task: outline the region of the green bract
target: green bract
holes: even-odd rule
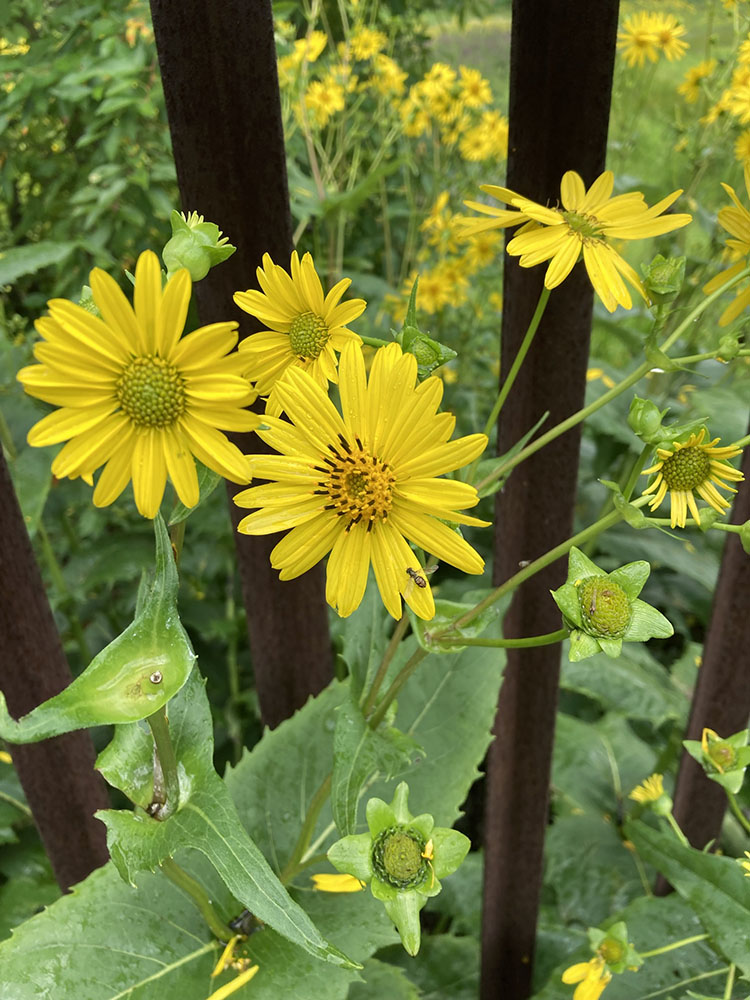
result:
[[[744,773],[750,761],[750,747],[748,741],[750,730],[745,729],[723,739],[713,730],[704,728],[701,741],[685,740],[683,744],[688,753],[703,767],[706,775],[733,794],[739,792],[744,780]]]
[[[601,651],[614,658],[620,655],[623,641],[644,641],[652,637],[665,638],[673,635],[673,627],[658,610],[637,598],[649,575],[651,566],[645,561],[632,562],[607,574],[574,546],[569,553],[568,577],[565,584],[551,594],[562,612],[566,626],[571,630],[569,656],[570,661],[579,661]]]
[[[179,619],[176,602],[178,578],[170,541],[163,520],[158,516],[154,521],[156,541],[156,575],[147,593],[140,594],[135,619],[127,629],[96,656],[85,670],[63,691],[17,721],[9,715],[4,697],[0,692],[0,737],[12,743],[30,743],[74,730],[102,724],[132,723],[147,718],[165,705],[185,685],[196,658],[189,639]]]
[[[441,889],[440,879],[453,873],[460,865],[469,850],[470,842],[464,835],[451,829],[435,827],[433,817],[427,813],[414,817],[408,810],[408,784],[400,782],[390,805],[377,798],[370,799],[365,810],[369,833],[347,836],[336,842],[328,851],[328,858],[337,870],[369,883],[373,896],[384,904],[387,914],[396,926],[404,946],[409,954],[416,955],[420,945],[419,912],[429,897],[437,895]]]
[[[643,964],[643,960],[628,941],[627,927],[625,921],[620,921],[603,930],[598,928],[589,928],[588,935],[592,949],[603,958],[610,971],[616,974],[622,973],[626,969],[635,970]]]
[[[237,248],[228,243],[228,237],[222,237],[221,231],[215,224],[204,221],[203,217],[194,212],[190,213],[187,218],[177,211],[173,211],[170,218],[172,229],[172,236],[163,249],[162,257],[170,275],[181,268],[187,268],[193,281],[199,281],[208,274],[210,268],[224,261],[234,253]]]

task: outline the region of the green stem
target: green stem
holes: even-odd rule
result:
[[[33,820],[33,816],[32,812],[26,804],[7,793],[0,790],[0,802],[5,802],[18,810],[28,818]]]
[[[376,730],[383,720],[391,704],[423,659],[428,655],[425,650],[418,648],[413,654],[391,684],[376,710],[368,721],[368,724],[372,730]]]
[[[286,884],[299,868],[300,863],[310,843],[321,809],[330,795],[332,779],[332,775],[328,774],[312,798],[299,836],[290,858],[279,876],[281,882]]]
[[[682,947],[708,939],[709,935],[706,933],[692,936],[647,952],[639,952],[640,958],[649,958],[664,954]]]
[[[544,313],[551,293],[545,285],[542,290],[533,315],[512,365],[500,390],[484,429],[485,436],[489,437],[497,422],[500,413],[512,388],[522,364],[532,344],[535,335]],[[467,477],[467,482],[472,483],[481,455],[473,462]]]
[[[174,554],[176,564],[179,565],[184,542],[186,526],[187,521],[183,520],[170,528],[170,539]]]
[[[730,808],[746,832],[750,835],[750,822],[744,815],[738,803],[734,794],[726,790]]]
[[[374,706],[377,694],[387,673],[388,668],[408,626],[408,615],[404,613],[395,628],[373,681],[369,692],[363,706],[363,712],[366,718]]]
[[[449,643],[454,642],[458,645],[465,646],[479,646],[495,648],[523,648],[550,645],[562,641],[568,637],[569,629],[562,628],[554,632],[538,636],[514,639],[466,638],[459,636],[454,637],[447,636],[440,641]]]
[[[640,365],[628,376],[592,403],[573,414],[533,441],[486,477],[476,487],[479,492],[496,480],[507,475],[509,471],[546,445],[585,419],[640,380],[652,367],[651,362],[647,360]],[[703,299],[676,328],[660,347],[661,351],[666,352],[683,333],[714,300],[750,274],[750,267],[744,269],[730,281]]]
[[[686,836],[684,834],[674,817],[671,811],[665,815],[665,817],[671,828],[683,846],[688,847],[690,846]]]
[[[179,805],[179,783],[176,758],[170,734],[165,706],[155,713],[146,718],[151,729],[154,741],[154,786],[152,803],[155,807],[152,813],[158,820],[165,820],[176,811]]]
[[[312,855],[303,859],[292,869],[288,871],[286,881],[288,882],[303,870],[314,865],[327,861],[328,857],[326,852],[318,854]]]
[[[189,874],[171,858],[166,858],[160,865],[161,870],[174,884],[191,896],[212,933],[221,941],[227,942],[233,937],[233,932],[219,916],[204,888]]]
[[[734,983],[736,967],[733,963],[730,966],[725,987],[723,1000],[731,1000]]]

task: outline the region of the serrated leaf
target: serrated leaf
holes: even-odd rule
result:
[[[107,825],[107,838],[111,856],[123,878],[134,884],[141,871],[154,871],[162,861],[182,849],[194,848],[206,856],[236,899],[266,924],[319,959],[347,967],[353,964],[342,953],[328,944],[306,914],[290,897],[251,838],[245,832],[226,786],[212,768],[213,740],[211,715],[202,680],[195,670],[189,681],[170,705],[170,723],[180,774],[180,808],[165,820],[159,821],[142,812],[104,810],[96,814]],[[135,740],[125,749],[120,748],[116,767],[122,770],[144,768],[142,741]],[[115,767],[110,767],[110,777],[115,776]]]
[[[383,772],[387,778],[396,771],[408,765],[411,759],[422,748],[396,731],[387,728],[374,731],[367,724],[360,708],[347,698],[337,710],[337,721],[334,736],[334,760],[332,777],[331,800],[334,820],[342,837],[353,833],[356,827],[357,804],[364,784],[375,772]]]
[[[750,894],[741,866],[731,859],[710,854],[682,845],[671,835],[656,830],[639,821],[627,823],[626,834],[635,845],[641,857],[659,870],[682,897],[686,900],[702,922],[716,947],[747,976],[750,976]]]
[[[34,273],[42,268],[61,263],[75,250],[78,244],[74,242],[39,241],[41,242],[6,249],[0,252],[0,285],[11,285],[21,277]]]

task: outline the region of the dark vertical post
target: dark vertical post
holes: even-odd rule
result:
[[[750,668],[747,651],[750,646],[750,556],[743,549],[736,534],[728,534],[714,597],[712,614],[692,703],[686,738],[700,740],[704,726],[713,729],[722,737],[746,728],[750,715]],[[676,785],[674,815],[690,842],[701,849],[711,840],[719,836],[726,805],[725,793],[721,786],[707,778],[702,769],[687,753],[683,753]],[[732,523],[740,524],[750,519],[750,450],[746,448],[741,467],[747,481],[740,486],[732,514]]]
[[[0,638],[0,686],[11,714],[19,718],[66,687],[72,679],[3,454],[0,447]],[[10,746],[13,762],[59,884],[65,890],[108,861],[105,826],[93,816],[95,811],[110,806],[103,781],[94,770],[94,749],[89,732],[80,731],[26,746]]]
[[[204,324],[232,318],[241,321],[241,336],[257,331],[250,317],[233,306],[233,292],[257,286],[254,273],[265,251],[287,268],[293,244],[270,0],[223,0],[150,0],[182,203],[186,210],[195,210],[219,226],[239,249],[229,260],[213,270],[196,288],[199,315]],[[325,686],[333,673],[322,572],[319,566],[294,582],[280,583],[268,560],[275,538],[235,535],[257,688],[264,722],[274,727]],[[260,440],[251,434],[234,435],[235,442],[246,452],[263,450]],[[242,513],[230,503],[234,524]],[[231,497],[240,487],[228,484]]]
[[[521,1000],[530,994],[545,829],[547,824],[549,776],[558,691],[560,646],[510,651],[488,761],[485,837],[485,881],[481,1000]],[[542,203],[556,204],[565,170],[577,169],[588,186],[604,168],[618,8],[617,0],[571,0],[563,5],[543,0],[514,0],[511,35],[508,187]],[[581,263],[561,286],[553,292],[537,336],[499,422],[499,452],[504,452],[548,409],[550,427],[583,405],[593,293]],[[517,571],[520,560],[532,560],[571,535],[577,479],[580,430],[575,428],[516,469],[498,499],[495,547],[495,583],[500,583]],[[526,271],[505,257],[501,377],[509,370],[541,292],[545,265]],[[548,593],[565,578],[562,560],[523,585],[514,598],[504,626],[509,637],[545,633],[559,628],[559,614]]]

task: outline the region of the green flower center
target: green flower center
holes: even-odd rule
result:
[[[172,425],[186,410],[185,380],[176,367],[168,361],[153,355],[134,358],[117,381],[115,393],[124,411],[136,427],[152,427],[161,428]]]
[[[622,943],[612,938],[606,938],[599,947],[598,953],[608,965],[615,965],[623,961],[625,954],[625,950]]]
[[[698,446],[691,446],[676,450],[669,458],[664,460],[661,472],[669,490],[690,491],[706,482],[710,477],[710,460],[704,449]]]
[[[602,240],[602,225],[596,217],[582,213],[567,211],[563,211],[562,215],[569,228],[584,242],[588,240]]]
[[[416,831],[405,827],[391,827],[382,831],[375,839],[372,850],[372,860],[373,868],[379,880],[400,889],[414,888],[424,883],[429,871],[429,865],[423,855],[425,848],[425,842]]]
[[[306,312],[295,317],[290,326],[289,334],[292,352],[302,361],[313,360],[318,357],[329,339],[329,328],[323,319],[312,312]]]
[[[347,529],[362,520],[372,523],[386,519],[392,505],[392,490],[396,479],[387,464],[369,453],[356,438],[356,448],[352,448],[342,436],[339,446],[328,445],[333,457],[325,458],[327,476],[319,485],[316,493],[331,498],[325,509],[333,510],[340,516],[348,518]]]
[[[587,578],[580,583],[578,592],[580,608],[584,625],[587,631],[595,635],[610,638],[622,638],[631,619],[631,608],[629,599],[621,586],[607,577],[603,576]]]
[[[718,770],[722,773],[727,769],[731,769],[736,762],[737,756],[735,748],[726,742],[709,744],[707,754],[710,760]]]

